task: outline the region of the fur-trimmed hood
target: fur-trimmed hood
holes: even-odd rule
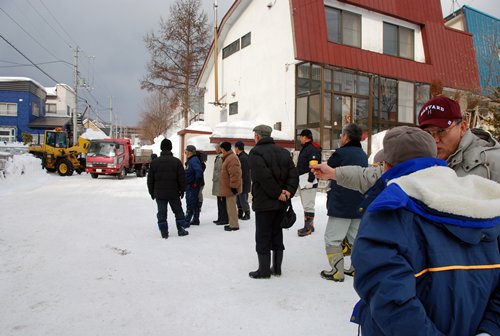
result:
[[[417,169],[408,175],[400,176],[395,176],[387,183],[387,187],[375,200],[369,207],[367,211],[390,210],[405,208],[434,222],[466,228],[489,228],[500,225],[500,184],[475,175],[469,175],[462,177],[458,177],[453,169],[442,166],[432,166],[422,169]],[[416,161],[422,162],[435,159],[416,159],[409,162]]]

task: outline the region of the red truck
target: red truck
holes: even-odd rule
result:
[[[125,139],[117,138],[113,139],[105,139],[91,140],[86,159],[86,172],[91,174],[91,178],[98,178],[99,175],[113,175],[122,180],[128,173],[136,173],[137,177],[145,177],[148,170],[151,159],[152,150],[138,149],[133,149],[129,139]]]

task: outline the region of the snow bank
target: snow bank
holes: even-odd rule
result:
[[[24,154],[20,155],[15,155],[7,161],[3,174],[0,173],[0,190],[28,190],[36,186],[40,186],[46,183],[47,179],[51,178],[41,166],[41,159],[37,158],[30,154]]]

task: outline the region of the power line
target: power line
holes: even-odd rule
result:
[[[42,16],[39,12],[32,4],[29,0],[27,2],[29,5],[40,17],[64,42],[65,43],[72,49],[71,44],[67,42],[57,30],[46,20],[44,16]]]
[[[56,59],[60,59],[59,58],[43,45],[26,30],[12,17],[7,13],[4,9],[0,8],[0,12],[1,11],[10,19],[24,32],[36,43],[46,51],[52,56]]]
[[[55,16],[54,16],[50,10],[44,3],[42,0],[40,0],[40,2],[47,11],[52,18],[57,24],[61,29],[69,38],[74,44],[74,45],[78,45],[75,41],[69,34],[66,29],[62,26]],[[71,48],[71,45],[70,46]]]
[[[59,83],[59,81],[58,81],[51,76],[41,68],[25,55],[10,42],[1,34],[0,33],[0,38],[1,38],[7,43],[20,54],[38,69],[48,77],[56,83]]]

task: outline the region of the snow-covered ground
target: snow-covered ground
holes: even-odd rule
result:
[[[0,335],[31,335],[204,335],[357,335],[357,326],[349,322],[352,308],[358,300],[350,277],[342,284],[320,279],[319,272],[328,266],[324,252],[323,233],[326,225],[325,194],[317,195],[317,231],[311,237],[299,238],[296,234],[300,221],[284,233],[286,249],[283,264],[283,276],[267,280],[256,280],[248,277],[248,272],[256,269],[257,259],[254,247],[254,215],[250,221],[240,221],[240,231],[227,232],[212,223],[216,216],[216,200],[206,197],[201,216],[201,226],[189,228],[190,236],[178,237],[174,228],[170,223],[171,238],[162,240],[156,224],[156,206],[147,193],[146,179],[130,175],[124,180],[107,177],[92,178],[86,174],[63,177],[40,170],[39,162],[27,156],[15,156],[14,167],[5,179],[0,179]],[[301,214],[300,200],[296,197],[293,201],[297,214]]]

